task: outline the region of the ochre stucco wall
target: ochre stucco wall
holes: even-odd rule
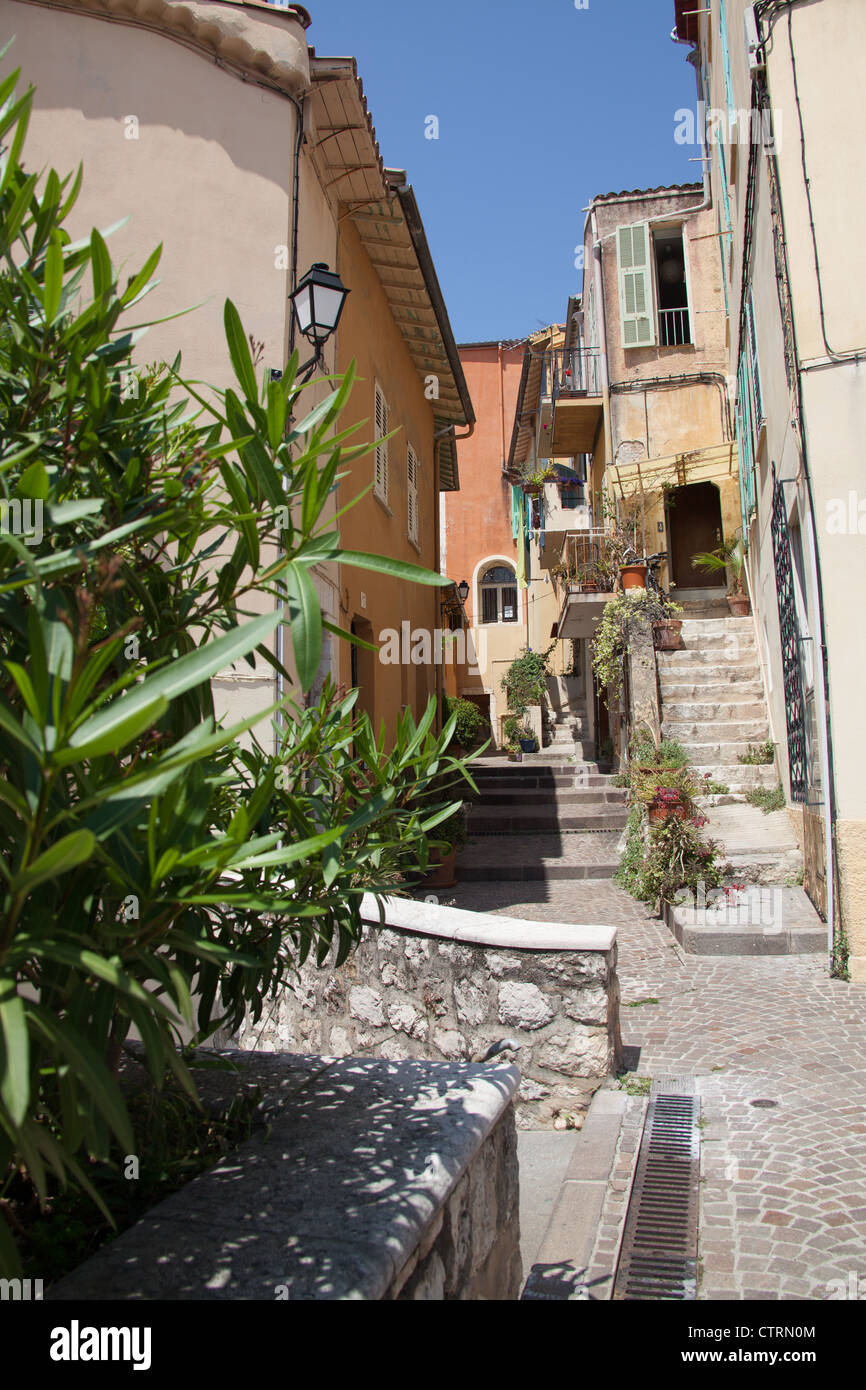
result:
[[[439,498],[434,455],[434,420],[430,402],[425,397],[423,383],[393,317],[376,272],[350,219],[340,222],[338,271],[350,291],[340,324],[338,349],[339,371],[345,371],[354,358],[357,365],[356,383],[340,422],[343,429],[357,422],[361,427],[348,443],[373,442],[375,434],[375,382],[380,384],[390,408],[390,431],[397,430],[388,443],[389,478],[387,511],[372,491],[339,520],[343,547],[384,554],[438,571]],[[399,630],[405,620],[413,631],[442,628],[441,590],[343,565],[340,577],[340,625],[347,629],[353,620],[369,623],[376,642],[387,629]],[[441,669],[431,664],[386,664],[372,656],[362,658],[359,672],[361,691],[360,703],[378,724],[383,718],[390,733],[403,706],[410,705],[417,719],[437,687]],[[411,444],[419,460],[419,498],[418,549],[408,538],[407,444]],[[348,465],[350,475],[339,488],[341,506],[371,484],[375,473],[373,452]],[[351,658],[349,645],[340,643],[340,680],[350,685]]]

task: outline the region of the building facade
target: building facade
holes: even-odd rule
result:
[[[859,245],[850,234],[864,197],[866,153],[856,136],[866,125],[866,108],[860,58],[866,38],[866,8],[856,0],[746,4],[741,0],[709,0],[700,12],[676,0],[676,37],[687,44],[698,76],[697,131],[703,142],[721,229],[720,246],[728,313],[728,372],[735,383],[743,527],[749,542],[749,581],[761,642],[767,689],[785,793],[802,829],[806,890],[829,921],[838,958],[850,952],[850,977],[866,980],[866,790],[862,769],[861,694],[866,676],[866,652],[851,631],[852,600],[866,579],[862,451],[866,428],[866,305],[859,291]]]

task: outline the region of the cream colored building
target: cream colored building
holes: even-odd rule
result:
[[[866,980],[866,787],[863,724],[866,648],[859,634],[858,602],[866,587],[866,491],[862,458],[866,431],[866,309],[858,229],[866,209],[866,89],[862,70],[866,39],[866,7],[861,0],[814,0],[810,3],[745,5],[744,0],[707,0],[703,7],[676,0],[677,37],[691,46],[699,83],[696,127],[706,138],[728,308],[728,372],[735,381],[742,452],[742,514],[749,540],[749,585],[762,641],[765,679],[787,796],[803,830],[807,892],[830,919],[837,955],[849,948],[851,978]]]
[[[306,44],[310,17],[301,5],[279,7],[254,0],[55,0],[0,0],[3,37],[17,36],[10,56],[37,90],[25,154],[29,168],[84,169],[83,191],[69,223],[73,237],[126,220],[108,239],[113,261],[133,273],[162,241],[159,284],[143,304],[142,319],[193,311],[152,328],[136,350],[139,362],[171,361],[180,351],[184,376],[220,387],[233,381],[223,327],[223,302],[232,299],[249,334],[261,345],[261,370],[281,369],[295,345],[303,362],[313,348],[293,329],[290,293],[313,262],[339,269],[350,292],[340,329],[325,345],[323,367],[304,391],[295,415],[305,414],[334,387],[320,378],[358,361],[360,377],[341,425],[359,422],[358,443],[377,437],[374,391],[382,389],[397,436],[376,455],[391,454],[390,488],[379,504],[368,498],[341,523],[346,547],[394,555],[438,572],[438,500],[440,488],[458,487],[453,428],[472,424],[471,406],[418,212],[404,172],[385,170],[354,60],[319,56]],[[324,615],[346,629],[365,618],[375,623],[374,639],[409,616],[415,626],[436,627],[441,619],[440,591],[333,564],[311,569]],[[391,671],[372,662],[361,705],[391,725],[402,703],[420,711],[437,686],[438,670]],[[270,665],[259,660],[254,669],[241,662],[214,681],[218,712],[238,719],[270,705],[280,692]],[[350,685],[354,673],[347,645],[326,635],[320,673]],[[372,453],[353,465],[332,512],[374,481],[375,457]],[[418,462],[414,522],[408,519],[407,449]],[[279,628],[274,643],[291,673],[292,661],[288,629]]]

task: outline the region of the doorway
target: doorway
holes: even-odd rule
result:
[[[717,588],[725,583],[724,576],[717,572],[708,572],[692,567],[692,556],[697,553],[715,550],[722,541],[722,520],[719,489],[711,481],[681,486],[672,490],[668,497],[667,508],[667,525],[669,541],[669,565],[671,582],[681,589]]]
[[[375,661],[375,653],[351,644],[350,648],[351,656],[351,686],[359,688],[359,697],[355,708],[357,712],[365,711],[373,722],[375,713],[374,697]],[[373,643],[373,628],[368,620],[355,616],[351,623],[351,633],[367,643]]]

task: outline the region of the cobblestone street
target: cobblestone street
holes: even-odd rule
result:
[[[547,921],[609,923],[618,926],[623,1038],[628,1066],[643,1077],[692,1076],[703,1107],[699,1298],[708,1299],[829,1299],[866,1295],[866,987],[829,979],[823,957],[701,958],[682,955],[665,925],[608,880],[528,884],[464,884],[455,891],[456,905]],[[621,1228],[635,1156],[640,1100],[631,1105],[597,1242],[593,1297],[601,1296]]]

